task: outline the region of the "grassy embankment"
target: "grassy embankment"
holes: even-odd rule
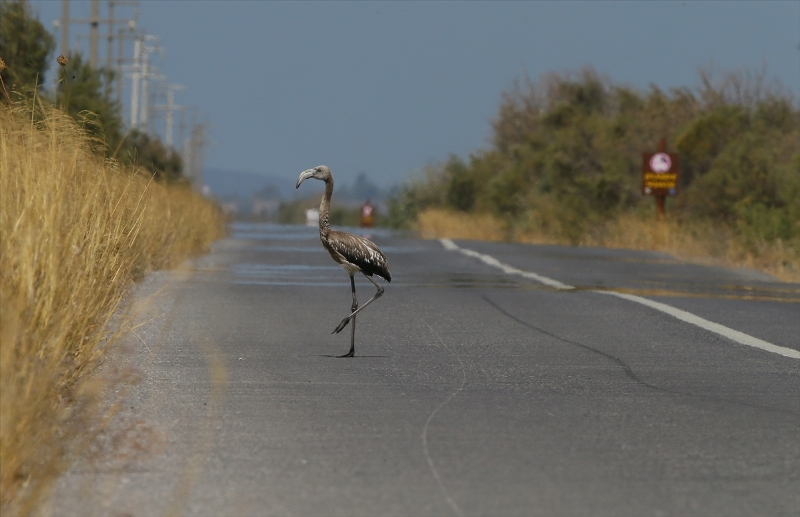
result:
[[[104,144],[93,140],[67,116],[55,108],[18,105],[0,107],[0,355],[0,509],[29,514],[56,477],[98,430],[98,420],[109,415],[99,413],[99,400],[106,390],[93,374],[116,338],[124,332],[124,318],[118,317],[120,305],[136,279],[151,270],[174,267],[190,255],[204,251],[224,230],[224,221],[216,206],[193,192],[188,186],[154,182],[146,172],[123,166],[97,152]]]
[[[395,226],[413,228],[427,238],[443,237],[663,250],[685,260],[759,269],[786,281],[800,281],[800,113],[790,96],[766,81],[763,73],[730,73],[715,81],[701,73],[702,86],[698,90],[676,89],[665,92],[654,87],[644,92],[616,85],[589,69],[575,74],[545,76],[539,82],[523,81],[506,93],[494,123],[491,147],[474,153],[466,161],[456,158],[427,168],[420,177],[411,180],[391,202],[390,222]],[[654,199],[641,195],[641,152],[654,150],[663,136],[681,156],[681,181],[678,196],[668,199],[666,220],[655,221]]]

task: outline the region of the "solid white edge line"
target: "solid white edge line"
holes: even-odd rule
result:
[[[559,290],[569,290],[574,289],[574,287],[550,278],[542,276],[532,272],[521,270],[512,266],[503,263],[489,255],[482,254],[478,252],[460,247],[449,239],[438,239],[444,248],[450,251],[457,251],[465,255],[476,258],[489,265],[500,269],[508,274],[515,274],[530,279]]]
[[[678,319],[722,336],[738,343],[756,348],[790,358],[800,359],[800,351],[776,345],[741,332],[710,321],[690,313],[665,304],[634,295],[612,291],[593,290],[592,292],[614,296],[641,304],[668,314]],[[450,239],[442,238],[440,242],[444,248],[450,251],[457,251],[465,255],[477,258],[488,265],[499,268],[508,274],[516,274],[524,277],[561,290],[576,289],[574,287],[534,273],[518,269],[499,261],[493,257],[460,247]]]
[[[800,359],[800,351],[776,345],[702,318],[686,311],[681,310],[665,304],[634,295],[610,291],[594,290],[595,293],[611,295],[641,304],[665,313],[685,322],[692,324],[741,344],[757,348],[790,358]]]

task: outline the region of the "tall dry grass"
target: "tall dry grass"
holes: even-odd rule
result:
[[[0,362],[0,510],[23,514],[30,513],[53,480],[67,465],[71,454],[91,439],[100,387],[91,375],[121,330],[115,314],[134,281],[150,270],[174,266],[191,254],[201,252],[224,231],[224,222],[215,205],[185,187],[154,183],[143,172],[125,168],[93,151],[98,147],[72,119],[52,107],[20,105],[0,106]]]
[[[581,239],[578,245],[645,250],[663,251],[683,260],[704,264],[757,269],[787,282],[800,282],[800,250],[797,246],[787,245],[780,241],[770,242],[745,243],[731,230],[723,226],[709,223],[684,223],[668,217],[662,221],[656,221],[653,214],[627,213],[594,228]],[[503,221],[488,214],[465,213],[438,209],[428,209],[419,213],[413,229],[424,238],[447,238],[498,241],[504,240],[535,244],[572,244],[563,232],[543,230],[535,224],[520,225],[528,229],[523,232],[511,230]]]
[[[765,240],[747,243],[729,227],[707,221],[686,223],[669,217],[662,221],[655,221],[652,216],[644,217],[640,214],[624,214],[596,229],[581,241],[581,245],[631,249],[664,251],[682,260],[709,265],[719,265],[727,267],[756,269],[788,282],[800,282],[800,248],[779,240],[770,242]]]
[[[441,209],[428,209],[419,213],[415,222],[414,230],[423,238],[427,239],[442,238],[479,240],[490,241],[508,240],[510,234],[504,223],[488,214],[482,214],[457,212]]]

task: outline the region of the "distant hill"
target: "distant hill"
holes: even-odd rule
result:
[[[254,173],[216,169],[206,169],[203,176],[204,182],[210,189],[213,196],[222,199],[238,198],[243,199],[248,199],[258,192],[268,192],[282,199],[292,199],[294,195],[294,183],[297,179],[290,176],[283,177],[274,175],[265,175]]]
[[[223,200],[248,200],[254,197],[262,199],[271,199],[292,200],[308,196],[307,192],[296,192],[295,186],[296,177],[289,176],[265,175],[254,173],[217,169],[209,169],[204,172],[204,182],[210,189],[213,197]],[[385,199],[389,189],[380,187],[369,180],[365,173],[359,173],[351,183],[337,182],[335,197],[337,201],[347,204],[359,204],[368,198],[379,202]]]

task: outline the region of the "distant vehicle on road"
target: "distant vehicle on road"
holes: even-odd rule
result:
[[[317,226],[319,223],[319,210],[315,208],[306,210],[306,226]]]

